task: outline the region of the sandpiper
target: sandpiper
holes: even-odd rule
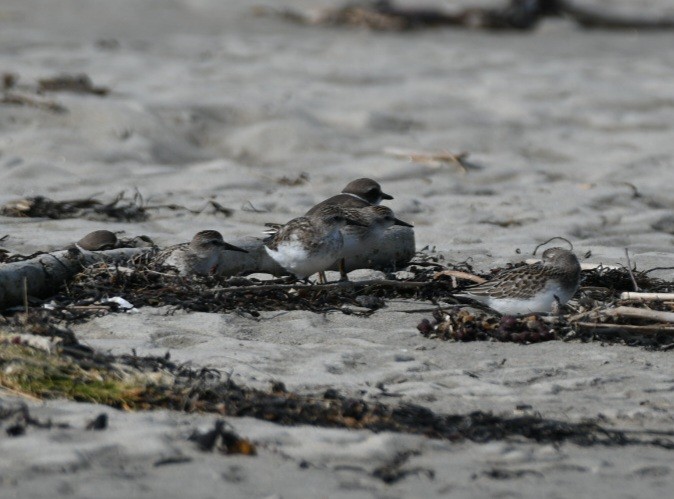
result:
[[[579,286],[581,268],[578,259],[571,251],[557,247],[544,250],[541,262],[501,272],[492,279],[484,283],[468,287],[456,296],[468,297],[480,302],[501,313],[511,315],[534,313],[547,313],[552,311],[555,304],[563,305],[572,298]]]
[[[117,246],[118,240],[117,236],[112,232],[108,230],[96,230],[88,234],[75,243],[79,248],[89,251],[101,251],[115,248]]]
[[[360,178],[348,183],[342,191],[342,193],[331,197],[317,204],[308,211],[306,215],[311,215],[326,205],[337,205],[342,207],[359,208],[367,206],[380,204],[382,200],[390,200],[394,198],[390,195],[382,192],[381,187],[376,181],[368,178]]]
[[[338,206],[327,205],[322,207],[311,215],[296,218],[279,228],[277,232],[265,240],[265,249],[269,256],[273,259],[282,267],[297,278],[306,280],[309,276],[327,269],[342,256],[343,242],[343,236],[340,229],[348,225],[365,225]]]
[[[153,259],[154,263],[177,268],[180,275],[211,275],[216,272],[221,253],[226,250],[248,253],[248,251],[225,242],[221,234],[214,230],[205,230],[197,233],[189,243],[184,243],[169,247],[157,254]]]
[[[361,222],[361,226],[351,225],[342,228],[342,232],[344,241],[342,255],[344,259],[340,263],[340,270],[342,274],[342,279],[346,279],[344,260],[355,257],[361,257],[376,253],[385,230],[394,225],[412,227],[414,226],[397,218],[389,207],[378,205],[380,206],[368,206],[360,208],[346,208],[347,213],[353,218]]]

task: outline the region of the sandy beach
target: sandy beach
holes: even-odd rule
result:
[[[0,7],[0,73],[14,75],[16,91],[62,107],[65,111],[0,103],[0,204],[38,194],[59,200],[141,193],[146,203],[202,209],[212,200],[233,211],[228,218],[217,212],[158,209],[141,222],[0,217],[1,247],[22,254],[60,249],[98,228],[150,236],[160,247],[187,241],[200,229],[217,229],[229,242],[260,235],[266,222],[286,223],[360,176],[375,178],[395,199],[387,203],[401,219],[413,223],[417,250],[427,247],[453,263],[468,261],[480,273],[529,258],[536,245],[556,235],[569,239],[582,263],[625,264],[625,248],[639,271],[658,267],[650,276],[674,281],[674,149],[674,32],[582,30],[563,20],[548,21],[530,33],[498,33],[450,29],[381,33],[361,29],[299,26],[275,16],[255,16],[248,1],[186,0],[62,0],[58,6],[39,0],[5,0]],[[25,402],[34,417],[70,424],[69,428],[31,429],[21,437],[0,436],[0,497],[309,497],[350,498],[465,497],[669,497],[674,491],[672,450],[652,445],[596,446],[538,444],[534,441],[454,442],[401,433],[280,425],[251,418],[224,418],[238,433],[257,444],[257,456],[227,456],[199,451],[187,438],[195,429],[212,427],[218,415],[172,411],[124,412],[105,406],[61,400],[38,401],[0,391],[0,412]],[[489,342],[454,343],[424,338],[416,328],[431,303],[396,299],[368,318],[303,311],[264,312],[258,317],[142,307],[136,314],[112,313],[74,326],[78,340],[104,353],[170,356],[174,361],[220,371],[241,385],[263,389],[278,381],[295,393],[318,394],[334,388],[344,395],[387,404],[416,404],[444,414],[533,414],[573,423],[591,419],[621,430],[671,431],[674,419],[674,359],[671,352],[614,344],[553,341],[531,345]],[[39,79],[84,73],[108,94],[35,93]],[[391,149],[468,154],[476,169],[417,162],[391,154]],[[639,8],[642,15],[674,15],[674,7],[666,0],[651,0]],[[576,1],[628,13],[636,11],[631,1]],[[409,473],[389,484],[375,472],[392,464]],[[110,428],[99,432],[84,430],[88,420],[107,412]],[[283,6],[311,10],[335,2],[287,0]],[[451,9],[458,3],[435,1],[428,4]]]

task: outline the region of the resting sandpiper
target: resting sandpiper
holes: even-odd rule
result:
[[[468,287],[456,296],[468,297],[480,302],[501,313],[511,315],[534,313],[547,313],[552,311],[555,304],[563,305],[572,298],[579,287],[581,266],[577,258],[571,251],[557,247],[544,250],[541,262],[501,272],[492,279],[484,283]]]
[[[221,253],[227,250],[248,253],[248,251],[225,242],[220,232],[213,230],[205,230],[197,233],[189,243],[184,243],[169,247],[157,254],[153,259],[153,263],[169,266],[176,268],[181,275],[211,275],[216,272]]]

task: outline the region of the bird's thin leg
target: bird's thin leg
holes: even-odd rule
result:
[[[340,278],[340,282],[348,282],[349,280],[346,270],[346,267],[345,258],[341,258],[339,264]]]

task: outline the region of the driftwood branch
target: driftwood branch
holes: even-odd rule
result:
[[[24,289],[27,296],[38,297],[45,297],[56,291],[60,285],[69,280],[84,267],[102,262],[121,262],[148,251],[150,248],[124,248],[98,252],[91,252],[73,248],[51,253],[46,253],[29,260],[11,263],[0,266],[0,309],[20,304],[24,302]]]
[[[664,325],[643,325],[621,324],[596,323],[594,322],[578,322],[574,324],[581,329],[591,331],[600,330],[604,333],[611,332],[618,334],[626,332],[629,333],[635,333],[647,335],[666,333],[674,333],[674,326]]]
[[[624,306],[620,306],[613,309],[606,310],[603,315],[627,318],[632,318],[650,320],[670,323],[674,323],[674,312],[669,312],[638,308]]]
[[[674,312],[659,311],[655,310],[632,307],[624,306],[620,306],[610,309],[596,309],[567,317],[567,321],[571,323],[578,323],[584,320],[588,320],[597,319],[601,317],[614,317],[638,319],[650,320],[670,323],[674,323]]]

